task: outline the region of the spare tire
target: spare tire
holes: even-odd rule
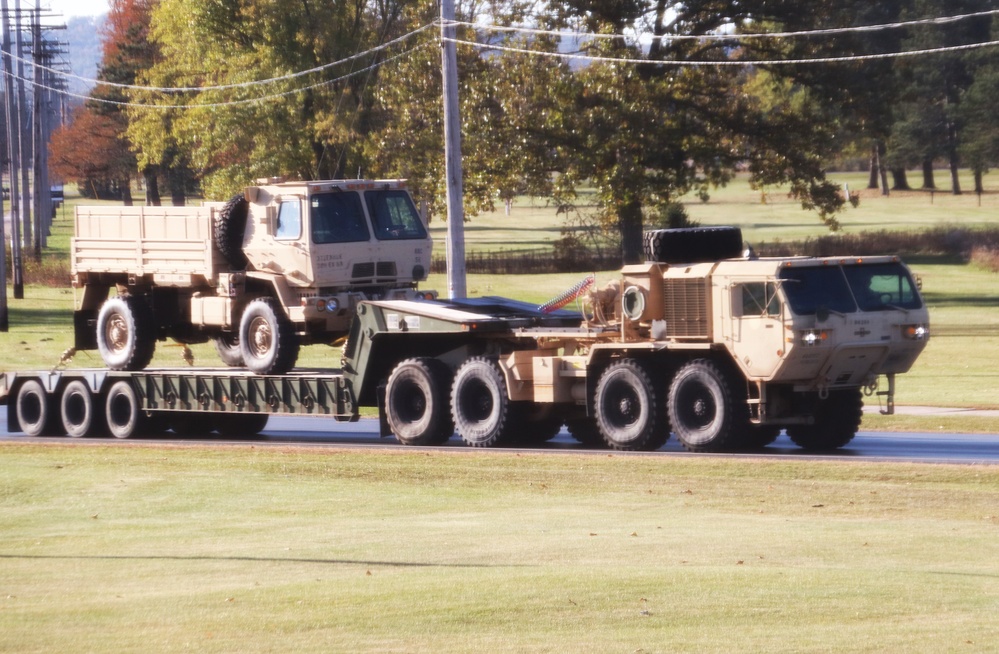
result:
[[[740,228],[732,226],[685,228],[656,230],[645,232],[643,242],[643,252],[647,261],[672,264],[705,262],[742,257],[743,241]]]
[[[241,193],[234,196],[214,215],[213,238],[216,247],[235,270],[245,268],[248,262],[242,248],[248,212],[248,204],[243,194]]]

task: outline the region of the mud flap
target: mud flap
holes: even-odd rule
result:
[[[97,350],[97,338],[96,329],[98,310],[76,310],[73,315],[74,331],[74,346],[76,350]]]
[[[386,384],[380,384],[376,389],[376,398],[379,421],[379,433],[380,437],[386,437],[393,436],[387,417],[385,408],[386,392]]]

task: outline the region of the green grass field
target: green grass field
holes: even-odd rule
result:
[[[0,651],[21,653],[67,651],[165,652],[992,652],[998,638],[999,582],[994,563],[999,556],[999,469],[991,467],[795,461],[746,463],[722,458],[451,451],[373,453],[246,445],[232,448],[99,445],[70,448],[55,442],[46,446],[0,443],[4,472],[0,480]]]

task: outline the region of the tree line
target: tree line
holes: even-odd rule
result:
[[[595,189],[599,221],[619,238],[624,262],[640,260],[643,224],[660,221],[680,197],[693,193],[703,197],[744,170],[755,187],[782,185],[832,230],[847,198],[824,174],[833,158],[864,153],[874,188],[910,188],[906,170],[921,170],[920,187],[935,188],[938,168],[949,170],[951,191],[960,193],[957,168],[971,168],[979,191],[984,173],[999,159],[999,130],[992,110],[999,77],[999,49],[992,47],[959,48],[996,40],[998,0],[686,0],[469,0],[459,3],[459,39],[477,44],[459,46],[465,204],[468,215],[492,208],[496,202],[521,193],[549,199],[571,217],[582,188]],[[379,49],[438,19],[436,1],[413,0],[111,0],[98,87],[51,144],[53,174],[79,183],[82,192],[129,201],[132,179],[142,177],[151,204],[167,192],[176,205],[193,193],[224,200],[258,177],[403,177],[436,215],[443,215],[444,192],[440,55],[434,29]],[[474,24],[530,26],[538,31],[483,31]],[[902,26],[873,30],[841,29],[891,24]],[[962,20],[928,22],[942,13]],[[147,87],[185,88],[167,94]],[[915,51],[927,54],[897,57],[894,53]],[[565,30],[592,35],[567,38]],[[737,38],[746,33],[774,36]]]

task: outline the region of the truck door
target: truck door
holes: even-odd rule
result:
[[[783,321],[783,305],[778,294],[776,283],[764,281],[741,281],[733,284],[731,296],[732,306],[729,337],[733,353],[750,376],[765,379],[773,374],[785,351]]]
[[[279,246],[277,266],[279,265],[284,276],[292,282],[312,282],[312,273],[308,239],[304,237],[302,203],[299,197],[283,199],[279,204],[275,228],[274,237]]]

